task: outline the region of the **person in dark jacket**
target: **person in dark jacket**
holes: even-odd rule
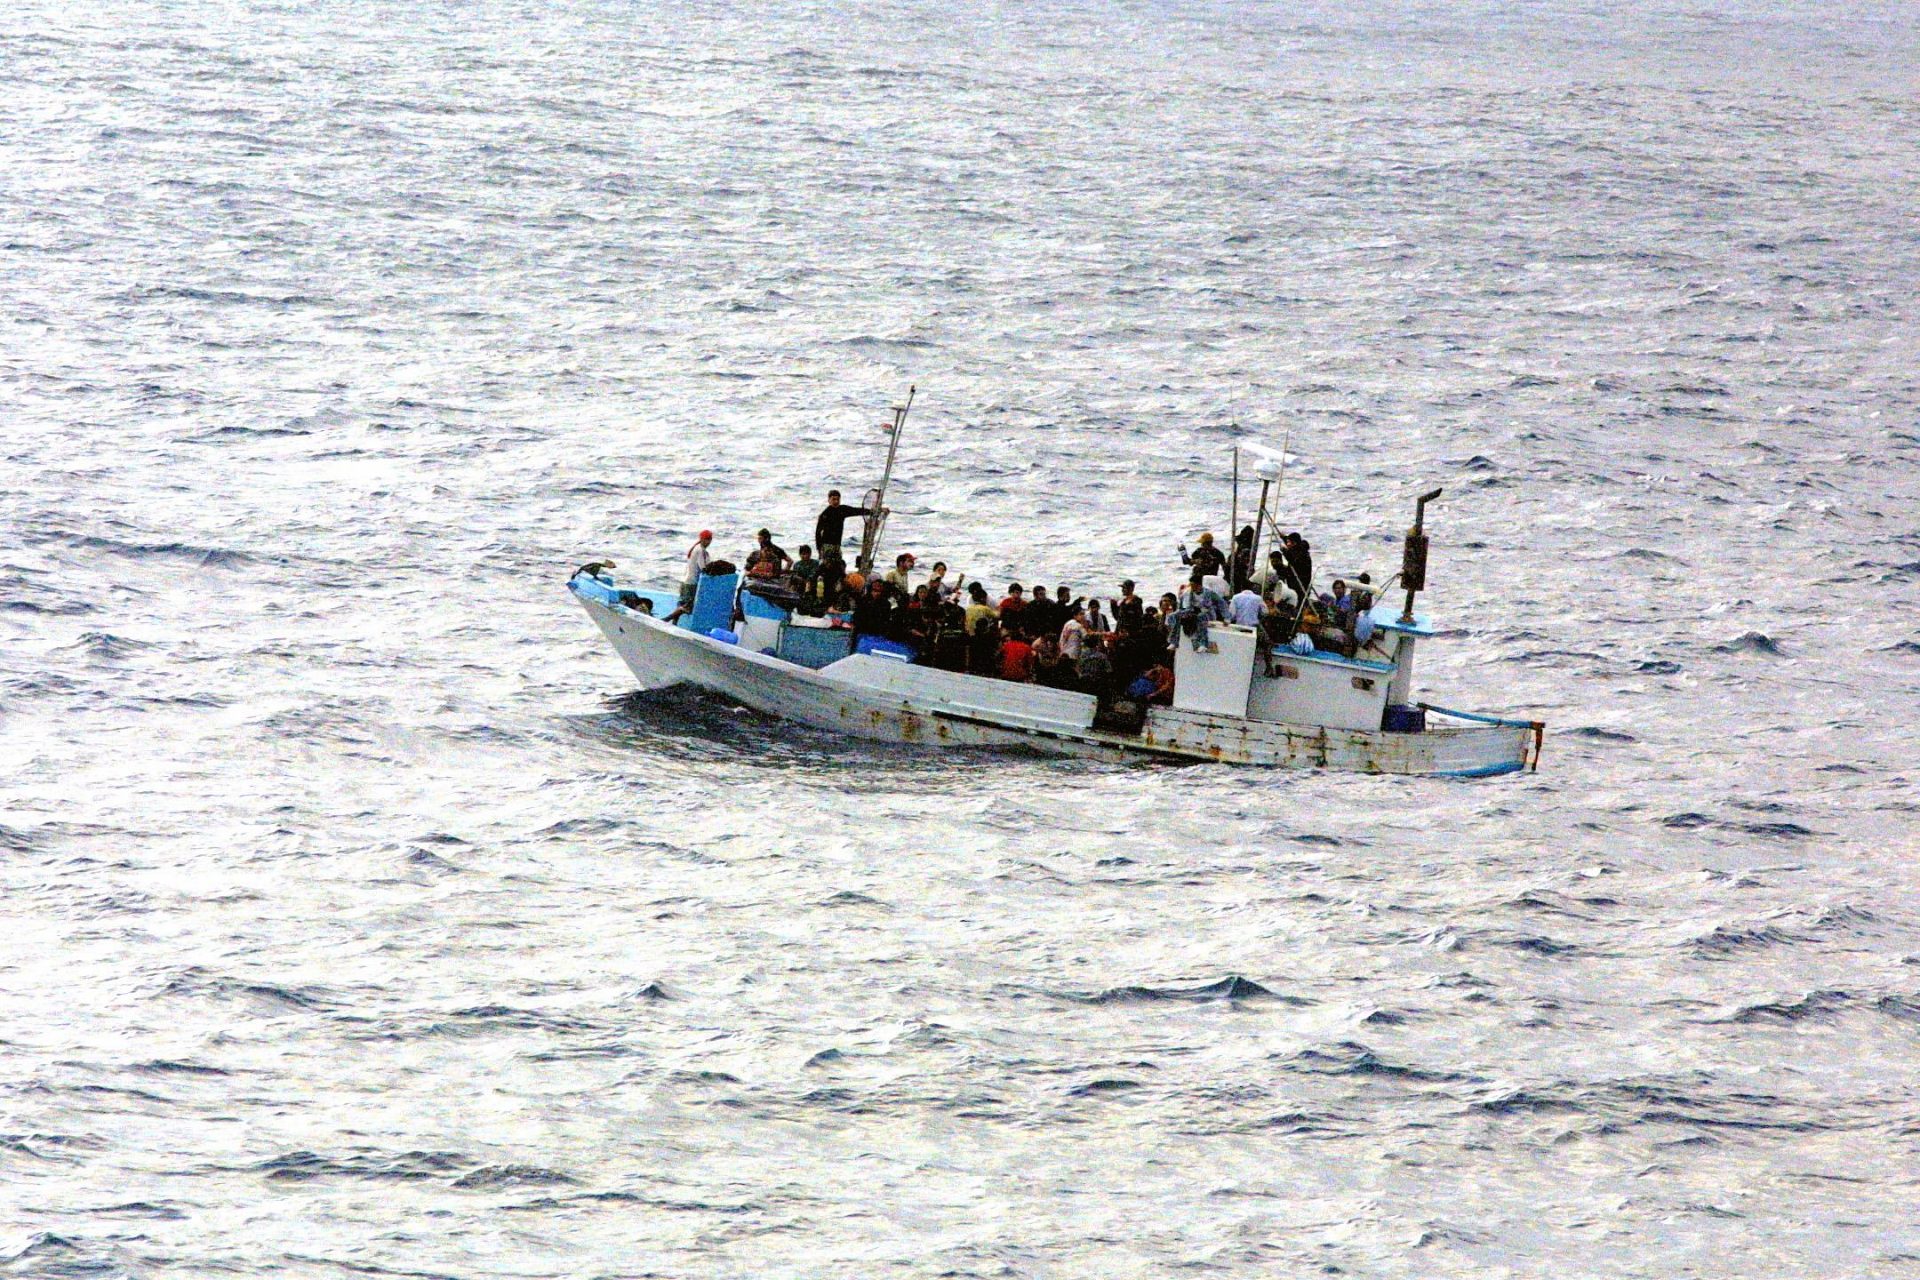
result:
[[[815,542],[823,559],[832,554],[845,558],[842,549],[845,522],[854,516],[865,517],[873,514],[868,508],[851,506],[841,503],[841,493],[837,489],[828,491],[826,506],[816,519]]]
[[[856,634],[890,638],[894,629],[894,602],[884,582],[878,578],[866,583],[864,589],[855,601],[852,614],[852,624]]]
[[[1253,525],[1246,525],[1235,535],[1233,549],[1229,564],[1228,578],[1234,593],[1246,589],[1251,583],[1254,572],[1254,553],[1255,531]]]
[[[1183,543],[1180,548],[1181,563],[1197,570],[1202,577],[1222,574],[1226,563],[1226,557],[1214,544],[1214,536],[1210,531],[1200,534],[1197,547],[1189,554]]]
[[[1032,636],[1036,637],[1049,635],[1056,636],[1064,620],[1064,614],[1049,595],[1047,586],[1036,584],[1022,614],[1023,621]]]
[[[822,562],[827,591],[830,598],[846,570],[847,558],[843,552],[844,527],[847,520],[855,516],[866,517],[876,514],[866,508],[846,505],[841,502],[841,492],[836,489],[828,491],[826,506],[816,519],[815,544]]]
[[[1310,595],[1312,580],[1312,560],[1310,544],[1296,531],[1287,534],[1283,540],[1282,549],[1287,563],[1293,570],[1294,584],[1304,600]]]

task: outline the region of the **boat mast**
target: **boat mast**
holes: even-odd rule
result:
[[[890,442],[882,476],[877,487],[869,493],[866,505],[872,514],[865,519],[861,550],[856,562],[857,570],[863,574],[870,574],[878,549],[886,518],[882,512],[901,434],[916,391],[911,384],[906,402],[892,407],[893,419],[890,429]]]

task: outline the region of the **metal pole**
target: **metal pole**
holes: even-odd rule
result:
[[[1255,528],[1255,536],[1251,554],[1251,572],[1258,573],[1260,564],[1259,551],[1267,520],[1267,504],[1271,481],[1263,478],[1261,482],[1261,494]]]
[[[1239,451],[1237,443],[1233,448],[1232,502],[1229,529],[1230,543],[1237,547],[1238,513]],[[1229,562],[1229,575],[1233,571]]]
[[[870,575],[886,519],[880,512],[884,508],[886,491],[889,483],[901,434],[916,391],[911,384],[905,404],[893,407],[894,420],[888,452],[881,479],[876,491],[873,513],[867,518],[863,538],[863,547],[857,566],[861,573]]]
[[[1284,476],[1289,454],[1291,431],[1291,423],[1283,439],[1282,456],[1274,487],[1273,495],[1276,508],[1284,480]],[[1265,514],[1266,526],[1271,529],[1277,542],[1280,536],[1276,515]],[[1265,505],[1263,501],[1263,515],[1265,512]]]

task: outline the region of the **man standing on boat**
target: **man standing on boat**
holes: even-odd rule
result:
[[[875,514],[870,509],[842,504],[840,491],[833,489],[827,493],[827,504],[816,520],[815,541],[821,561],[827,598],[832,598],[845,571],[846,563],[842,550],[845,522],[853,516],[866,517]]]
[[[1312,560],[1310,543],[1295,530],[1285,535],[1282,546],[1285,561],[1293,573],[1293,585],[1303,599],[1310,596],[1312,581]]]
[[[711,530],[702,530],[686,556],[686,565],[680,590],[677,607],[664,621],[671,623],[692,610],[700,577],[711,559],[710,546],[713,536]]]
[[[1179,549],[1182,565],[1195,568],[1203,577],[1221,575],[1226,565],[1226,557],[1214,544],[1214,535],[1210,532],[1203,532],[1199,537],[1199,544],[1190,555],[1183,542]]]

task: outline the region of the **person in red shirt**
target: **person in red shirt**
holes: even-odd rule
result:
[[[1027,604],[1022,585],[1016,582],[1009,585],[1007,594],[998,604],[1003,626],[1009,618],[1017,615]]]
[[[1021,627],[1016,623],[1008,629],[1001,647],[1001,679],[1017,682],[1031,682],[1034,676],[1034,652]]]

